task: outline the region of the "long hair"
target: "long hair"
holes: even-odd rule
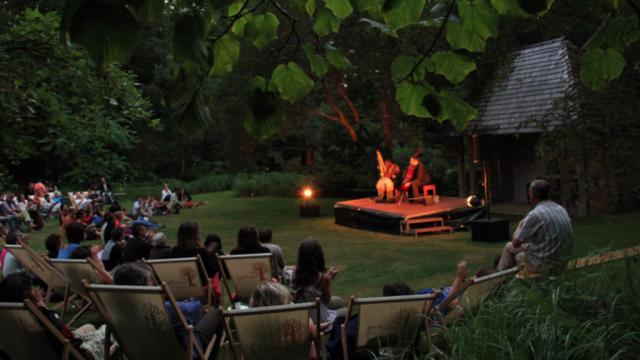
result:
[[[238,233],[237,242],[237,248],[242,249],[251,249],[255,248],[260,247],[258,235],[256,228],[250,225],[246,225],[240,229]]]
[[[201,247],[200,244],[199,231],[199,227],[197,223],[188,221],[181,224],[178,230],[177,235],[177,246],[181,248],[193,249]]]
[[[326,271],[324,255],[322,248],[319,242],[312,237],[306,237],[301,243],[299,247],[297,264],[295,272],[294,283],[294,287],[302,287],[314,284],[318,276],[318,273]]]
[[[250,300],[250,307],[260,307],[282,305],[289,304],[292,300],[292,296],[289,290],[284,286],[277,283],[265,282],[258,286],[253,293]]]

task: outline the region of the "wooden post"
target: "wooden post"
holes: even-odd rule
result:
[[[457,148],[458,158],[458,197],[466,197],[467,193],[466,194],[465,177],[465,162],[464,164],[465,156],[464,137],[460,135]]]
[[[476,186],[476,177],[475,168],[473,160],[473,152],[474,154],[473,142],[470,134],[468,138],[468,142],[469,166],[469,190],[470,194],[476,195],[478,194]]]

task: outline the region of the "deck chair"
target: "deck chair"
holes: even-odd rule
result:
[[[12,254],[21,265],[31,273],[47,285],[47,290],[44,302],[48,304],[52,294],[55,292],[66,297],[68,295],[68,288],[69,280],[49,263],[38,254],[30,247],[26,244],[23,243],[19,245],[4,245],[8,252]]]
[[[0,303],[0,347],[15,360],[24,360],[37,359],[48,360],[59,359],[66,360],[71,358],[83,360],[84,358],[41,312],[31,301],[27,300],[23,303]],[[63,350],[61,355],[56,353],[45,333],[49,332],[60,344]]]
[[[79,311],[75,315],[67,324],[69,327],[79,317],[92,307],[92,302],[88,294],[82,286],[82,280],[87,280],[92,283],[107,283],[111,280],[104,274],[102,274],[100,269],[95,266],[89,259],[79,260],[81,259],[49,259],[48,261],[69,280],[68,287],[61,312],[63,319],[71,298],[68,294],[72,292],[76,295],[86,300],[85,306]]]
[[[226,276],[225,272],[221,271],[226,291],[232,304],[238,301],[242,303],[248,303],[253,292],[263,281],[271,281],[273,271],[272,264],[272,253],[266,254],[234,255],[216,256],[219,265],[218,269],[227,269],[230,277],[230,279]],[[233,284],[233,287],[236,294],[236,299],[232,299],[232,293],[229,286],[230,280]]]
[[[212,348],[213,338],[205,353],[196,342],[192,326],[187,323],[174,298],[169,288],[165,283],[160,286],[126,286],[90,284],[83,280],[83,285],[95,304],[101,316],[107,324],[107,339],[113,334],[127,359],[132,360],[159,359],[176,359],[191,360],[194,350],[200,359],[208,359]],[[186,351],[177,337],[165,303],[165,295],[169,304],[180,318],[180,324],[188,335],[188,347]],[[111,347],[108,340],[105,348]]]
[[[211,281],[207,275],[206,271],[200,257],[196,257],[175,259],[145,260],[145,263],[151,266],[159,283],[166,283],[177,300],[184,300],[194,298],[200,299],[208,307],[212,306],[213,295]]]
[[[520,267],[513,267],[513,268],[476,278],[471,278],[461,286],[460,290],[455,294],[451,294],[448,299],[439,304],[436,309],[440,314],[447,313],[444,319],[444,324],[449,324],[466,313],[468,313],[477,308],[481,303],[491,292],[494,289],[509,279],[514,277],[521,269]],[[447,312],[444,310],[449,307],[452,301],[459,297],[458,305]]]
[[[222,312],[225,319],[225,332],[230,340],[231,349],[234,359],[243,359],[247,360],[260,359],[287,359],[296,360],[309,358],[312,347],[314,345],[316,354],[320,353],[320,341],[313,341],[310,330],[309,319],[313,316],[319,318],[320,307],[318,301],[304,303],[246,309],[236,309]],[[315,333],[320,335],[320,324],[316,323]],[[232,336],[232,326],[235,331],[235,337]],[[240,349],[237,349],[234,343],[239,344]]]
[[[357,333],[355,341],[355,353],[365,352],[372,354],[374,358],[392,356],[402,359],[412,349],[418,338],[420,330],[425,326],[425,315],[430,309],[436,298],[436,294],[415,295],[366,298],[350,298],[346,319],[352,319],[352,315],[359,313],[358,320]],[[347,332],[347,321],[341,325],[341,341],[345,360],[349,359]]]
[[[640,246],[635,246],[628,248],[612,251],[597,255],[585,257],[580,258],[571,260],[567,265],[567,270],[577,269],[596,265],[629,257],[640,255]]]

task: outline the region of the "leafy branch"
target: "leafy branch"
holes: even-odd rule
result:
[[[407,74],[402,80],[406,80],[417,70],[426,59],[429,55],[437,43],[443,32],[445,28],[453,9],[454,5],[456,4],[456,0],[451,0],[450,4],[445,15],[444,19],[430,45],[418,61]]]

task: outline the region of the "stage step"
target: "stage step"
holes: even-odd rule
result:
[[[413,230],[414,237],[415,236],[425,233],[442,232],[448,232],[450,233],[454,231],[454,228],[450,226],[435,226],[437,227],[433,227],[421,228]]]
[[[405,220],[401,222],[400,231],[403,234],[408,235],[412,235],[417,236],[418,234],[434,232],[440,232],[444,231],[451,232],[454,230],[453,227],[447,226],[444,225],[444,219],[441,217],[431,217],[429,218],[425,218],[413,219]],[[431,226],[416,228],[412,228],[416,225],[429,225]]]

